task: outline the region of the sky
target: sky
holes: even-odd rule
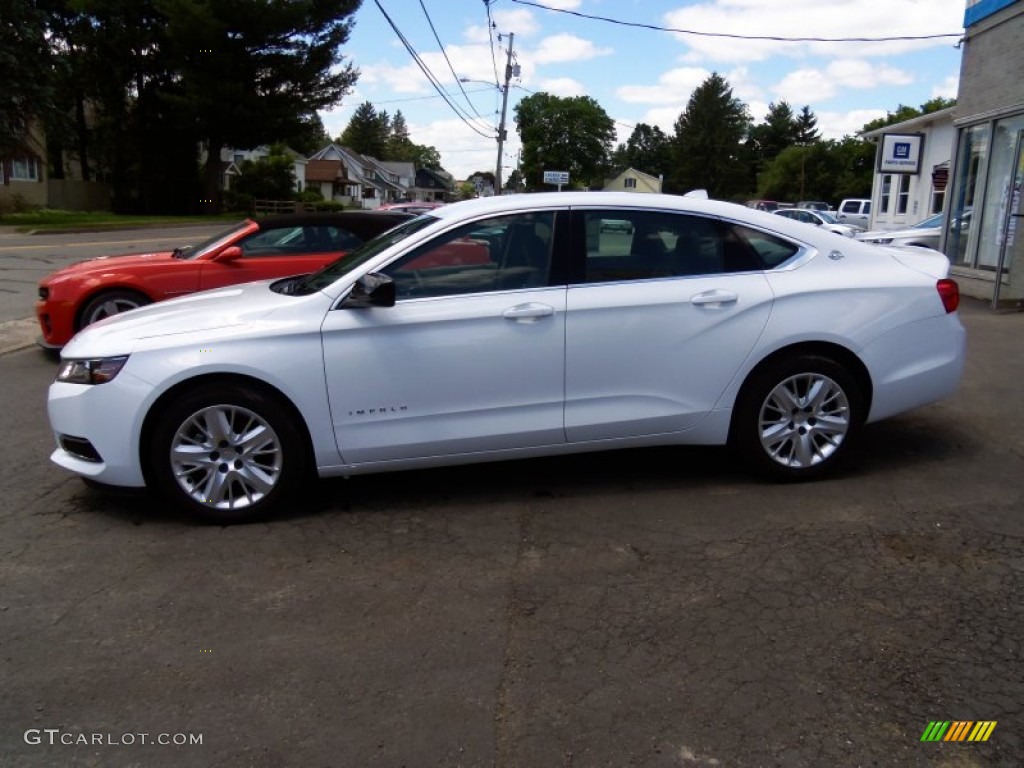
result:
[[[445,169],[461,180],[478,171],[495,171],[504,68],[510,41],[518,74],[508,88],[507,135],[502,161],[503,180],[515,168],[520,145],[514,122],[514,105],[530,93],[546,92],[562,97],[591,96],[615,122],[619,142],[625,142],[638,122],[657,126],[670,135],[693,90],[715,71],[726,78],[736,97],[747,105],[755,122],[763,122],[770,103],[788,102],[796,112],[806,104],[816,114],[823,139],[856,134],[864,124],[904,104],[916,107],[937,96],[956,98],[965,0],[489,0],[363,0],[343,56],[361,72],[356,86],[339,107],[320,113],[328,133],[336,137],[345,129],[357,105],[367,101],[392,116],[401,110],[415,143],[436,147]],[[786,39],[781,41],[740,39],[653,29],[646,27]],[[949,34],[938,39],[832,42],[838,38],[920,37]],[[402,42],[403,37],[448,96],[443,99]],[[820,39],[794,43],[792,37]]]

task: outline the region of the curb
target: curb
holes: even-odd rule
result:
[[[0,356],[31,347],[35,345],[40,332],[35,316],[23,319],[0,322]]]

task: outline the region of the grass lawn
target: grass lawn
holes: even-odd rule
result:
[[[40,229],[52,230],[69,229],[109,229],[158,226],[172,224],[196,224],[239,221],[246,218],[246,214],[238,212],[213,216],[144,216],[122,215],[105,212],[85,212],[44,209],[37,211],[7,214],[0,217],[0,225],[17,227],[21,231]]]

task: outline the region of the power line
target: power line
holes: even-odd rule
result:
[[[501,78],[498,77],[498,61],[495,57],[495,26],[494,19],[490,18],[490,4],[496,0],[483,0],[483,7],[487,9],[487,37],[490,38],[490,65],[495,69],[495,83],[501,82]]]
[[[471,101],[462,85],[459,77],[455,72],[444,46],[439,37],[432,20],[423,1],[419,0],[421,7],[436,41],[455,81],[463,95],[467,103],[479,119],[485,119],[478,111]]]
[[[448,98],[448,94],[440,85],[436,78],[394,22],[381,5],[380,0],[375,0],[376,5],[417,65],[440,96],[456,114],[467,126],[481,137],[489,139],[493,137],[484,132],[459,106]]]
[[[759,41],[786,42],[821,42],[825,43],[866,42],[887,42],[916,41],[962,37],[963,32],[910,36],[856,37],[831,38],[821,37],[794,37],[747,35],[709,32],[660,26],[646,23],[624,21],[607,17],[551,7],[529,0],[511,0],[515,3],[553,12],[630,27],[641,28],[657,31],[685,34],[694,36]]]

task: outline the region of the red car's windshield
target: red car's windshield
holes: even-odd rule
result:
[[[198,244],[186,246],[175,249],[174,254],[175,258],[184,259],[195,259],[222,246],[227,242],[237,237],[241,232],[250,226],[251,221],[243,221]]]

